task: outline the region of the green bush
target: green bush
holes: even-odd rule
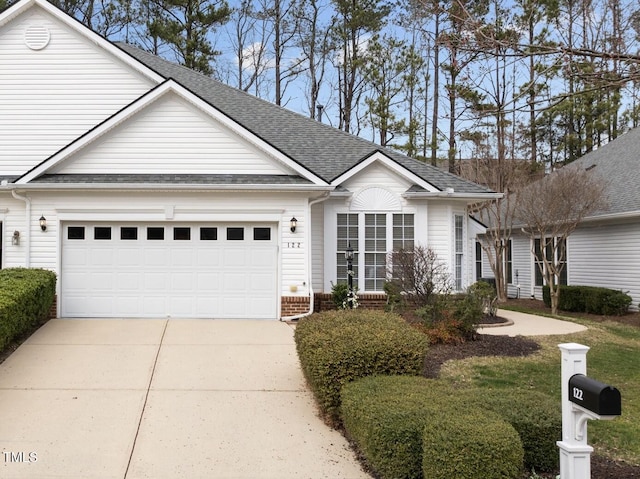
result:
[[[437,414],[430,417],[425,426],[423,436],[423,456],[422,465],[423,477],[431,479],[477,479],[520,478],[522,473],[523,447],[517,433],[511,425],[501,419],[498,415],[478,409],[467,408],[462,413],[456,414],[454,410],[447,414]]]
[[[54,272],[40,269],[15,268],[0,270],[0,351],[4,349],[11,341],[47,318],[55,296],[56,277]]]
[[[632,302],[632,298],[621,291],[601,287],[583,286],[568,286],[562,285],[558,288],[560,293],[558,307],[560,310],[576,312],[584,312],[609,316],[626,314]],[[543,300],[549,308],[551,304],[550,291],[548,286],[543,286]]]
[[[379,374],[399,374],[418,375],[422,372],[428,344],[426,336],[412,328],[398,316],[380,311],[364,310],[344,310],[323,312],[301,320],[296,328],[295,335],[296,346],[302,369],[322,411],[332,420],[339,420],[340,398],[340,390],[344,384],[365,376]]]
[[[483,410],[476,404],[480,398],[465,395],[444,381],[404,376],[378,376],[364,378],[346,385],[342,392],[343,424],[348,435],[355,443],[373,470],[382,478],[421,478],[425,467],[425,477],[463,478],[468,477],[517,477],[522,468],[523,461],[522,445],[515,430],[497,415]],[[438,449],[440,445],[432,447],[431,442],[455,443],[456,452],[450,456],[454,461],[447,461],[447,454],[442,455]],[[464,464],[474,464],[473,468],[483,471],[481,475],[464,476]],[[467,429],[467,423],[480,421],[482,427],[472,430]],[[433,474],[433,467],[448,472],[442,475]],[[424,434],[427,429],[437,431],[425,438]],[[463,449],[480,443],[486,446],[469,449]],[[469,442],[463,443],[465,435]],[[479,469],[476,464],[485,464]]]
[[[527,469],[542,472],[549,472],[557,469],[559,462],[559,451],[555,442],[561,439],[562,429],[561,403],[547,395],[536,391],[520,390],[489,390],[477,388],[464,391],[462,395],[467,403],[472,403],[498,414],[518,432],[524,448],[524,464]]]
[[[343,424],[348,436],[353,440],[371,468],[383,479],[422,478],[422,438],[424,427],[431,417],[445,413],[448,398],[454,397],[449,386],[440,381],[417,377],[401,376],[378,376],[364,378],[346,385],[342,391],[342,412]]]

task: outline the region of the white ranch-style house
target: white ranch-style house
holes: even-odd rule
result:
[[[631,296],[633,301],[629,309],[638,310],[640,298],[640,128],[635,128],[607,144],[571,163],[571,168],[581,168],[605,182],[607,207],[587,217],[567,239],[566,244],[565,266],[560,279],[560,284],[595,286],[623,291]],[[536,262],[533,250],[540,250],[539,240],[532,241],[516,226],[513,231],[506,257],[506,269],[509,296],[542,299],[543,277]],[[478,244],[476,244],[476,270],[474,277],[493,277],[486,256],[482,255]]]
[[[386,256],[392,249],[420,244],[431,246],[449,267],[460,289],[474,281],[474,261],[466,205],[497,195],[482,187],[264,101],[131,46],[109,42],[44,0],[22,0],[0,14],[0,206],[2,267],[35,267],[52,269],[58,274],[57,315],[64,317],[289,318],[312,311],[315,293],[329,293],[334,282],[346,280],[345,250],[350,243],[355,251],[355,280],[362,298],[383,292]]]

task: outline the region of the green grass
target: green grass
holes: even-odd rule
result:
[[[640,368],[640,328],[612,322],[598,323],[572,318],[574,322],[586,325],[589,329],[584,332],[561,336],[531,337],[541,345],[541,350],[530,356],[523,358],[494,357],[490,358],[471,358],[447,363],[441,371],[441,378],[460,384],[468,384],[497,390],[511,388],[540,391],[560,400],[560,353],[557,344],[574,342],[586,345],[591,348],[587,354],[587,375],[618,388],[622,396],[622,416],[611,421],[589,421],[588,426],[589,443],[595,448],[595,453],[617,460],[621,460],[640,466]],[[532,311],[522,311],[538,314]]]

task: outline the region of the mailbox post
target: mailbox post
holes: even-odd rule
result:
[[[593,449],[587,442],[587,419],[613,419],[621,414],[621,397],[617,389],[587,377],[586,372],[586,354],[590,347],[574,343],[559,344],[562,354],[561,358],[562,416],[562,440],[557,442],[560,452],[560,479],[587,479],[591,478],[590,467],[590,455]]]

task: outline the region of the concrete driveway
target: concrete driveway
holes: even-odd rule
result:
[[[0,366],[0,478],[20,478],[128,478],[190,478],[366,478],[343,437],[318,419],[313,401],[305,385],[296,355],[292,327],[283,322],[200,320],[55,320],[48,322]]]

